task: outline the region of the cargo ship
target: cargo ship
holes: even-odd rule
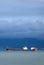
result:
[[[28,47],[24,46],[26,47],[23,47],[22,49],[20,48],[11,49],[13,48],[7,48],[6,51],[29,51]]]
[[[31,47],[29,50],[27,46],[26,46],[22,48],[14,48],[16,49],[11,48],[7,48],[6,51],[38,51],[38,48],[34,47]]]

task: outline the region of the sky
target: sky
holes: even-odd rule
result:
[[[24,37],[27,38],[25,37],[30,38],[41,38],[39,37],[44,38],[44,0],[0,0],[0,38],[3,37],[1,38],[6,37],[11,37],[9,38],[16,37],[14,38],[19,37],[17,38],[22,37],[20,38]]]

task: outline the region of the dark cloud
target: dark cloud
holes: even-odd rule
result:
[[[10,0],[2,0],[0,1],[0,37],[40,37],[41,35],[43,36],[44,35],[44,1],[43,0],[39,1],[39,0],[32,0],[30,1],[30,0],[23,0],[21,1],[21,0],[11,0],[11,1]],[[43,35],[42,35],[43,34]]]
[[[41,34],[43,36],[42,34],[44,33],[44,21],[41,21],[42,19],[41,20],[40,19],[35,19],[32,17],[31,18],[28,17],[24,17],[22,18],[21,16],[20,18],[15,18],[10,20],[10,19],[6,19],[6,20],[0,20],[0,38],[2,36],[2,37],[40,37]],[[32,18],[32,19],[31,18]]]

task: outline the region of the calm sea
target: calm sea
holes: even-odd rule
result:
[[[3,38],[5,39],[0,38],[0,50],[2,50],[8,48],[21,48],[25,46],[29,47],[28,48],[32,47],[36,47],[40,49],[43,48],[44,48],[44,40],[40,39],[32,38],[10,38],[12,39],[7,38],[9,39],[5,38],[7,39]]]
[[[25,52],[20,52],[16,51],[18,52],[0,52],[0,65],[44,65],[44,52],[43,51],[35,52],[29,52],[31,51]]]

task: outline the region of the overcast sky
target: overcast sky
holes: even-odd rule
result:
[[[35,37],[44,37],[44,0],[0,0],[0,37],[32,37],[30,38]]]

